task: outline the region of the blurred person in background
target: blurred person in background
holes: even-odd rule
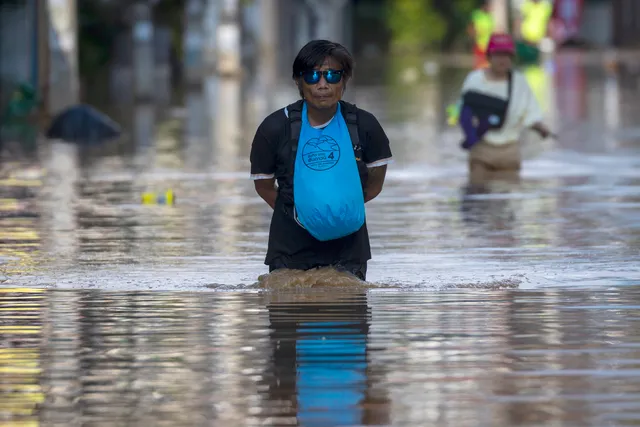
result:
[[[475,63],[475,68],[484,67],[488,65],[486,61],[486,50],[490,37],[493,32],[495,25],[494,19],[490,9],[490,0],[484,0],[481,6],[472,12],[471,21],[468,27],[468,32],[474,43],[473,51]]]
[[[364,204],[379,195],[382,190],[387,166],[392,156],[388,138],[376,118],[370,113],[341,100],[354,69],[354,59],[344,46],[325,40],[313,40],[303,47],[293,62],[293,78],[302,99],[269,115],[259,126],[253,140],[250,157],[252,178],[258,195],[273,209],[265,264],[269,266],[269,272],[281,269],[308,270],[321,267],[330,267],[353,274],[362,280],[366,280],[367,261],[371,258]]]
[[[537,62],[539,58],[541,43],[547,36],[549,32],[549,25],[553,12],[553,5],[551,1],[545,0],[524,0],[520,9],[520,16],[517,22],[518,33],[517,52],[519,58],[523,62],[528,63]]]
[[[501,176],[518,177],[521,166],[521,160],[519,140],[522,130],[529,128],[539,133],[543,139],[552,134],[543,123],[542,113],[537,100],[524,76],[512,69],[515,50],[513,38],[509,35],[497,33],[491,36],[487,50],[488,68],[471,71],[465,80],[462,89],[462,106],[459,121],[465,137],[461,147],[469,151],[469,176],[471,184],[482,184],[488,179]]]

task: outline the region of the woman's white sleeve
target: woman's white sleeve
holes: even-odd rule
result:
[[[523,78],[523,96],[526,100],[526,106],[523,123],[525,127],[529,127],[543,120],[543,114],[540,106],[526,79]]]

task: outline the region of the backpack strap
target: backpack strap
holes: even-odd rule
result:
[[[341,110],[348,128],[348,130],[354,150],[355,151],[361,150],[358,130],[357,109],[356,105],[342,101],[340,101],[341,105]]]
[[[513,86],[514,78],[513,71],[509,70],[511,71],[508,71],[508,79],[507,86],[508,88],[507,93],[507,97],[505,110],[505,114],[503,118],[502,123],[503,127],[506,122],[506,121],[513,93]]]
[[[300,136],[302,120],[303,99],[296,102],[287,106],[289,129],[289,133],[288,138],[290,142],[291,150],[290,176],[293,176],[298,146],[298,141]],[[357,162],[361,163],[363,149],[360,143],[358,129],[357,108],[355,104],[340,101],[341,105],[341,110],[347,126]]]
[[[291,157],[290,174],[292,178],[297,154],[298,142],[301,132],[302,116],[303,100],[300,100],[287,106],[289,129],[289,139],[291,147]]]
[[[368,178],[368,169],[363,159],[363,147],[360,142],[358,127],[358,117],[356,105],[344,101],[340,101],[341,105],[341,110],[345,120],[353,147],[356,162],[363,189],[363,193],[366,197],[366,189]]]

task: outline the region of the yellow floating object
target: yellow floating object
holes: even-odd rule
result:
[[[43,293],[47,290],[46,289],[38,288],[2,288],[1,290],[0,288],[0,293]]]
[[[447,122],[449,126],[453,127],[458,125],[458,123],[460,112],[460,103],[454,103],[456,104],[451,104],[447,106],[446,110],[447,118]]]
[[[168,190],[163,193],[157,193],[147,192],[143,193],[141,199],[143,205],[173,205],[175,202],[175,196],[173,190]]]
[[[42,181],[38,179],[22,179],[11,178],[5,179],[0,180],[0,186],[5,187],[38,187],[42,186]]]

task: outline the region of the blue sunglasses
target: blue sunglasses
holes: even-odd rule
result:
[[[340,82],[342,78],[343,74],[343,70],[327,70],[323,71],[317,70],[308,70],[310,71],[301,72],[300,74],[305,82],[310,85],[317,84],[320,80],[323,76],[328,84],[336,84]]]

